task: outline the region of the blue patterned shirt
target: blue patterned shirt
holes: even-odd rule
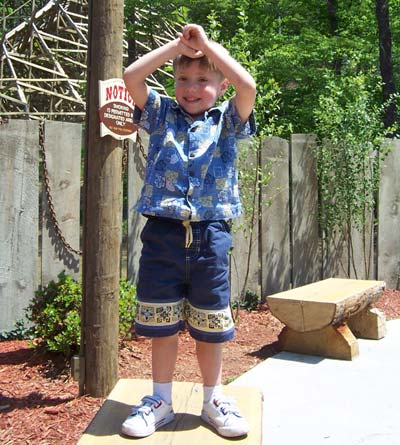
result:
[[[134,122],[150,134],[145,180],[141,195],[136,207],[137,211],[144,214],[183,220],[189,219],[195,221],[229,219],[238,216],[242,209],[240,200],[238,183],[237,160],[238,153],[237,140],[249,137],[256,132],[253,113],[247,122],[243,124],[232,101],[226,101],[219,106],[209,109],[202,118],[194,120],[175,101],[151,90],[143,111],[135,107]]]

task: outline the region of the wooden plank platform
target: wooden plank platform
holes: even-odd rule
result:
[[[232,439],[227,439],[220,436],[211,428],[206,425],[200,418],[203,394],[202,385],[197,383],[173,382],[173,403],[175,414],[174,422],[158,430],[152,435],[145,438],[136,439],[120,436],[121,425],[130,412],[132,404],[139,404],[141,397],[152,392],[152,384],[151,380],[129,379],[120,379],[86,430],[77,445],[127,445],[133,442],[148,445],[171,445],[206,444],[215,445],[232,443]],[[233,440],[235,444],[250,445],[261,445],[262,437],[262,396],[259,388],[232,386],[224,386],[224,392],[227,396],[235,398],[242,413],[249,422],[251,431],[246,437]]]

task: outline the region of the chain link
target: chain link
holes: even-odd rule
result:
[[[41,120],[39,123],[39,144],[42,158],[43,172],[43,178],[47,201],[49,217],[53,224],[54,229],[58,238],[59,238],[63,245],[68,251],[80,256],[82,255],[82,251],[76,249],[71,246],[66,240],[63,234],[58,221],[53,202],[51,191],[49,176],[47,166],[46,157],[45,140],[45,136],[44,121]]]
[[[129,139],[124,139],[122,149],[123,149],[122,154],[122,175],[124,175],[127,167],[128,161],[129,142]]]
[[[139,146],[139,149],[144,159],[147,161],[148,157],[145,151],[142,140],[138,129],[137,134],[137,142]]]
[[[122,174],[124,175],[125,172],[127,167],[129,154],[129,139],[124,139],[123,143],[122,164]],[[136,135],[136,143],[138,144],[139,148],[140,151],[144,159],[147,161],[147,155],[140,135],[139,130],[137,130]]]

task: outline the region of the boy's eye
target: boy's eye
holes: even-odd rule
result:
[[[206,78],[200,78],[199,81],[202,82],[207,82],[208,79]]]

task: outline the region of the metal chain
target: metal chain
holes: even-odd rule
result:
[[[128,162],[129,141],[128,139],[124,139],[122,149],[122,175],[126,174],[125,173]]]
[[[148,157],[145,151],[142,140],[138,129],[137,134],[137,142],[139,146],[139,149],[144,159],[147,161]]]
[[[68,251],[73,253],[77,255],[82,255],[82,251],[76,249],[71,246],[66,240],[61,230],[56,214],[54,206],[52,197],[49,177],[46,160],[45,139],[44,121],[40,120],[39,123],[39,144],[42,158],[43,172],[43,177],[45,190],[47,199],[48,211],[49,217],[53,224],[54,229],[58,237],[61,241],[63,245]]]
[[[61,241],[64,247],[69,251],[78,255],[82,255],[82,251],[73,248],[66,240],[61,230],[54,207],[53,200],[51,192],[50,181],[47,167],[45,143],[44,121],[40,120],[39,123],[39,142],[42,159],[43,171],[43,177],[47,200],[49,215],[54,227],[56,234]],[[126,139],[123,144],[122,171],[124,174],[128,161],[128,140]],[[139,146],[139,149],[144,159],[147,160],[147,155],[141,138],[139,132],[137,132],[137,142]],[[4,122],[1,120],[0,124]]]
[[[122,164],[122,174],[124,175],[125,172],[127,167],[128,162],[129,150],[129,139],[124,139],[123,143]],[[148,157],[145,151],[142,140],[139,133],[139,130],[137,130],[136,135],[136,142],[143,157],[146,161]]]

